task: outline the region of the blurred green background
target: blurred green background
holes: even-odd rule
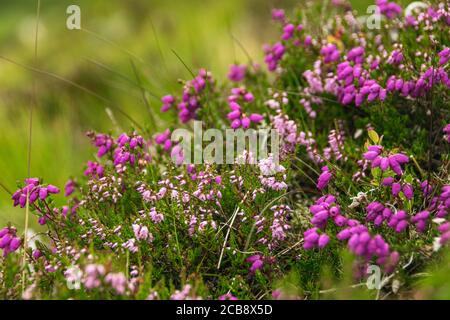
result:
[[[263,62],[262,43],[274,41],[279,35],[279,29],[271,22],[270,13],[272,7],[285,8],[288,14],[300,2],[289,0],[270,1],[252,0],[165,0],[113,0],[105,1],[41,0],[37,61],[34,60],[35,25],[37,0],[24,0],[12,1],[0,0],[0,56],[37,69],[53,73],[83,86],[120,106],[141,123],[148,123],[148,111],[144,105],[140,89],[133,83],[137,82],[132,63],[134,63],[156,117],[160,106],[159,100],[153,97],[178,91],[177,79],[190,77],[189,73],[172,51],[175,51],[193,71],[201,66],[211,70],[217,79],[226,77],[228,66],[234,62],[247,62],[247,57],[233,38],[237,39],[256,62]],[[44,178],[46,182],[62,188],[70,175],[80,175],[87,160],[91,158],[94,151],[85,135],[87,130],[110,131],[115,127],[105,110],[108,104],[62,81],[4,60],[0,60],[0,182],[13,192],[18,182],[27,176],[27,155],[29,107],[36,91],[36,105],[34,109],[31,163],[31,175]],[[0,225],[11,222],[21,230],[23,226],[23,210],[13,208],[9,194],[0,188]],[[67,30],[66,25],[66,8],[72,4],[80,5],[82,30]],[[122,129],[129,130],[132,125],[128,120],[113,110],[114,117]],[[355,1],[353,5],[362,12],[372,0]],[[36,228],[36,221],[32,218],[31,225]],[[63,196],[56,199],[62,204]]]

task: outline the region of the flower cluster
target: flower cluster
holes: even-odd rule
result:
[[[35,178],[27,179],[12,196],[15,206],[26,207],[38,216],[37,221],[45,231],[28,237],[23,258],[17,253],[24,240],[11,225],[0,230],[0,245],[4,256],[0,280],[2,297],[9,299],[22,296],[7,279],[22,280],[26,286],[22,297],[39,299],[60,297],[78,299],[196,299],[217,297],[221,300],[268,298],[310,298],[313,291],[321,298],[327,294],[312,267],[327,265],[340,277],[346,268],[341,251],[352,252],[354,266],[361,270],[374,262],[393,275],[384,278],[385,285],[376,292],[394,296],[398,279],[412,285],[412,275],[438,260],[430,248],[437,250],[450,242],[450,198],[448,145],[441,137],[450,143],[450,125],[447,121],[450,49],[443,36],[450,25],[450,11],[447,4],[419,6],[402,18],[400,5],[384,0],[376,1],[390,32],[367,30],[345,1],[336,0],[332,12],[344,12],[328,20],[324,9],[320,31],[307,35],[311,15],[302,12],[302,19],[290,20],[282,9],[273,10],[272,17],[282,32],[274,45],[265,47],[265,60],[271,73],[259,69],[256,64],[233,64],[229,70],[227,83],[218,85],[204,68],[191,80],[183,82],[182,95],[163,95],[161,112],[175,111],[173,117],[167,114],[160,133],[127,131],[119,135],[88,133],[97,154],[87,165],[83,176],[71,178],[64,187],[65,198],[51,199],[60,190]],[[232,163],[185,164],[180,142],[170,140],[172,131],[181,122],[189,131],[191,119],[203,120],[202,128],[211,125],[223,129],[275,129],[280,139],[279,159],[271,136],[269,153],[256,154],[247,150],[234,156]],[[28,265],[25,279],[17,267],[22,261]],[[292,284],[289,274],[301,274],[302,280]],[[410,267],[399,268],[410,257]],[[66,290],[69,284],[78,290]],[[294,291],[283,287],[286,282]]]
[[[3,256],[5,257],[10,253],[15,251],[20,247],[21,243],[21,242],[20,238],[16,236],[16,229],[13,227],[6,227],[0,230],[0,249],[3,249]]]
[[[233,81],[234,82],[238,82],[242,81],[245,77],[246,73],[246,69],[247,69],[246,65],[239,65],[233,64],[235,65],[231,65],[229,71],[228,76],[229,80]]]
[[[202,105],[202,94],[210,89],[214,82],[212,78],[211,73],[204,69],[200,69],[196,77],[184,84],[182,95],[180,99],[181,101],[177,103],[177,99],[170,95],[168,95],[162,98],[163,105],[161,110],[164,112],[169,111],[172,107],[176,105],[179,119],[182,123],[186,123],[191,120],[197,118],[197,114]]]
[[[329,242],[330,241],[330,237],[326,234],[325,233],[321,234],[318,233],[319,229],[316,227],[306,230],[303,235],[304,237],[304,242],[303,247],[305,250],[309,250],[314,248],[317,247],[321,249],[325,247]]]
[[[309,209],[313,216],[311,219],[311,223],[316,227],[320,229],[325,229],[326,226],[329,219],[332,218],[334,222],[337,226],[343,226],[347,222],[347,218],[342,215],[340,207],[336,202],[336,197],[332,195],[325,195],[318,199]]]
[[[269,155],[269,157],[265,159],[261,159],[258,164],[261,174],[259,177],[261,184],[265,187],[277,191],[287,189],[287,184],[285,183],[286,177],[285,173],[286,169],[282,165],[275,162],[273,158],[273,155]]]
[[[28,198],[29,203],[32,204],[38,200],[44,201],[52,194],[57,194],[61,191],[58,188],[52,185],[41,185],[38,178],[29,178],[25,180],[25,186],[17,191],[13,194],[12,199],[14,202],[14,206],[18,205],[22,208],[25,207]]]
[[[388,19],[392,19],[396,17],[402,13],[402,9],[401,8],[398,4],[394,2],[390,2],[387,0],[377,0],[376,3],[380,11],[380,13],[385,15]]]
[[[343,241],[348,241],[348,247],[352,252],[368,261],[376,257],[377,264],[386,266],[387,270],[392,271],[392,268],[399,262],[399,254],[395,251],[391,251],[389,246],[380,234],[371,236],[366,227],[355,220],[348,220],[348,227],[339,232],[337,235],[338,240]]]
[[[373,168],[379,167],[382,171],[386,171],[390,168],[393,171],[398,175],[402,175],[403,173],[401,165],[409,162],[409,157],[404,154],[400,153],[396,153],[385,157],[381,156],[382,150],[383,152],[383,147],[379,145],[372,145],[368,147],[368,151],[364,155],[364,159],[370,161]]]
[[[266,62],[269,71],[275,71],[277,68],[280,60],[282,59],[285,52],[285,48],[281,42],[277,42],[272,46],[266,45],[264,48],[265,53],[265,57],[264,61]]]
[[[254,101],[254,95],[241,87],[242,88],[234,88],[231,90],[231,94],[228,98],[229,108],[230,106],[231,111],[227,114],[227,118],[231,121],[231,129],[237,129],[241,127],[245,129],[249,128],[251,123],[260,123],[264,118],[261,114],[253,113],[247,116],[243,111],[241,107],[242,103],[250,103]]]

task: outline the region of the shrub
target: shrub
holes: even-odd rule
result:
[[[332,286],[364,285],[369,265],[381,268],[383,278],[376,291],[358,290],[350,297],[375,296],[404,297],[418,288],[416,277],[441,260],[441,249],[450,239],[449,128],[449,44],[450,9],[447,3],[431,3],[415,9],[405,17],[400,6],[379,0],[382,16],[381,29],[369,29],[343,1],[334,1],[326,8],[316,5],[287,17],[281,9],[273,10],[273,19],[282,31],[276,43],[265,46],[265,67],[252,62],[230,66],[229,82],[219,83],[209,71],[202,69],[190,80],[183,82],[180,96],[173,94],[162,97],[162,112],[172,113],[173,120],[162,133],[129,131],[118,136],[92,132],[88,133],[98,156],[88,161],[84,176],[69,180],[65,187],[66,205],[60,208],[51,199],[60,190],[38,178],[27,179],[13,196],[14,205],[28,208],[48,231],[27,239],[20,238],[12,225],[0,230],[0,246],[3,250],[0,289],[3,298],[46,299],[146,299],[264,299],[339,297],[339,289],[327,290]],[[171,141],[171,132],[180,126],[190,129],[195,119],[202,121],[204,128],[263,128],[276,130],[281,138],[280,163],[271,155],[252,165],[250,153],[238,154],[234,164],[183,164],[184,154],[178,141]]]

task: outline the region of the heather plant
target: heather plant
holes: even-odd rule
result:
[[[273,9],[272,17],[280,32],[280,37],[264,47],[264,65],[253,62],[231,65],[227,80],[216,79],[208,70],[202,69],[181,84],[180,90],[161,97],[161,110],[170,120],[160,133],[150,126],[141,133],[135,127],[121,134],[88,132],[96,156],[88,160],[84,174],[77,175],[62,186],[67,204],[59,208],[51,198],[61,190],[39,178],[26,179],[12,196],[12,205],[29,210],[46,231],[23,238],[11,224],[0,230],[0,247],[3,251],[0,291],[3,298],[44,299],[283,299],[342,297],[394,298],[436,296],[429,288],[436,265],[449,263],[445,253],[450,237],[450,185],[449,176],[450,108],[448,71],[450,56],[450,6],[444,2],[431,2],[406,10],[394,2],[380,1],[380,29],[369,28],[344,1],[333,1],[325,6],[312,4],[288,15],[281,9]],[[205,129],[274,129],[280,137],[279,162],[273,153],[255,163],[252,152],[236,153],[234,163],[182,163],[185,156],[179,142],[170,136],[177,127],[192,130],[193,120],[201,120]],[[365,284],[373,276],[367,271],[380,269],[375,290]],[[418,277],[424,277],[424,292]],[[324,22],[317,26],[317,14]],[[350,288],[355,295],[346,296]]]

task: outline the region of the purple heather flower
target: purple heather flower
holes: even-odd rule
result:
[[[272,9],[272,19],[275,21],[279,21],[284,22],[285,18],[285,11],[283,9],[279,9],[276,8]]]
[[[324,57],[324,63],[329,63],[334,62],[339,60],[340,56],[340,54],[335,44],[329,44],[325,46],[320,50],[320,54]]]
[[[295,27],[293,24],[288,24],[284,26],[283,31],[282,40],[289,40],[293,35],[296,28]]]
[[[425,232],[427,225],[427,219],[429,218],[430,214],[430,212],[426,210],[420,212],[411,218],[411,222],[415,224],[417,231],[421,233]]]
[[[246,261],[252,264],[250,268],[250,273],[254,273],[262,268],[264,264],[263,258],[259,255],[254,255],[247,258]]]
[[[44,200],[51,194],[55,194],[59,193],[59,189],[53,185],[49,185],[45,186],[39,184],[39,179],[37,178],[25,179],[26,186],[18,190],[13,194],[12,199],[14,202],[14,206],[20,205],[21,208],[25,207],[27,200],[27,196],[29,199],[29,203],[34,203],[37,199]]]
[[[96,162],[88,161],[87,165],[87,169],[84,171],[84,175],[91,178],[99,178],[103,177],[104,173],[104,167],[98,163]]]
[[[392,177],[387,177],[382,180],[382,184],[385,186],[391,186],[394,182],[394,178]]]
[[[388,19],[392,19],[401,14],[402,10],[402,9],[399,5],[394,2],[388,2],[388,0],[376,0],[376,4],[379,8],[381,14],[384,14]]]
[[[34,259],[37,259],[41,257],[42,255],[41,251],[39,249],[35,249],[34,251],[33,249],[32,255]]]
[[[0,249],[3,249],[3,256],[5,257],[10,253],[14,252],[15,251],[19,248],[21,244],[21,240],[16,235],[16,229],[13,227],[6,227],[0,230]]]
[[[327,166],[323,166],[325,167],[322,167],[322,172],[319,177],[318,180],[317,184],[317,188],[320,190],[324,189],[328,184],[332,177],[332,173],[329,170]]]
[[[408,226],[408,216],[406,212],[402,210],[401,210],[396,213],[397,214],[392,215],[390,219],[389,218],[388,226],[395,230],[398,234],[404,231]]]
[[[114,141],[111,136],[104,134],[99,134],[95,135],[88,132],[88,136],[91,136],[92,141],[94,145],[98,148],[97,156],[100,157],[104,156],[108,151],[110,151],[114,144]]]
[[[246,66],[244,65],[238,65],[234,64],[232,65],[231,65],[229,70],[228,77],[231,81],[235,82],[239,82],[243,80],[245,78],[246,72]]]
[[[328,244],[330,239],[328,235],[324,234],[320,235],[320,236],[318,240],[318,246],[319,248],[323,248]]]
[[[450,123],[448,124],[444,127],[443,132],[445,133],[444,137],[447,141],[448,142],[450,143]]]
[[[450,49],[449,47],[445,47],[443,50],[438,53],[439,58],[439,65],[443,65],[447,63],[450,59]]]
[[[67,197],[73,194],[75,191],[76,184],[74,180],[70,179],[71,180],[68,180],[66,184],[64,189],[65,191],[64,195]]]
[[[254,113],[250,115],[249,118],[252,122],[257,123],[261,122],[264,118],[265,117],[261,115],[256,113]]]
[[[304,41],[304,45],[306,46],[310,46],[312,43],[312,37],[308,35],[308,36],[305,37]]]
[[[408,200],[411,200],[413,197],[413,187],[409,184],[405,184],[402,189],[403,193]]]
[[[402,52],[399,50],[394,50],[389,57],[387,61],[388,64],[398,65],[402,63],[404,57]]]
[[[266,55],[264,61],[266,62],[269,71],[275,71],[278,65],[278,63],[282,58],[285,52],[285,48],[279,41],[272,46],[265,46],[264,49]]]
[[[166,112],[173,106],[175,102],[175,98],[171,95],[166,95],[161,98],[161,100],[163,104],[161,108],[161,112]]]
[[[363,47],[356,47],[352,49],[347,53],[347,59],[350,61],[352,61],[358,64],[362,64],[364,60],[364,51],[365,51]]]
[[[230,293],[229,293],[219,296],[218,300],[238,300],[237,298]]]
[[[309,250],[314,248],[317,247],[321,249],[325,247],[329,243],[330,237],[326,234],[319,234],[318,232],[318,228],[314,227],[314,228],[309,229],[304,232],[304,242],[303,247],[305,250]]]

